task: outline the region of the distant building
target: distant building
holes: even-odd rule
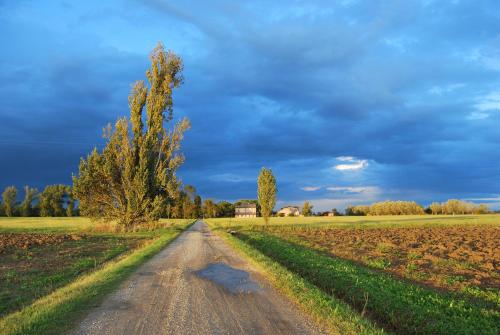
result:
[[[320,216],[330,216],[328,217],[334,216],[338,216],[342,215],[338,212],[338,210],[334,208],[332,211],[321,212],[317,214]]]
[[[282,208],[277,212],[277,216],[298,216],[300,215],[300,211],[299,207],[295,206],[287,206]]]
[[[252,218],[257,217],[257,207],[255,203],[242,203],[236,206],[235,207],[235,217],[238,218]]]

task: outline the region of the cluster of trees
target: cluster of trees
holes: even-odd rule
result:
[[[162,211],[161,217],[174,218],[200,218],[202,215],[202,200],[200,196],[196,194],[196,190],[194,186],[187,185],[179,192],[178,196],[166,204],[165,208]]]
[[[2,194],[0,205],[0,216],[9,216],[7,217],[21,216],[25,217],[40,216],[46,217],[75,216],[79,214],[75,206],[75,201],[71,187],[67,185],[58,184],[46,186],[42,193],[38,189],[27,186],[24,187],[24,198],[20,203],[18,200],[19,190],[14,186],[10,186],[6,187]]]
[[[235,217],[235,207],[243,203],[255,203],[257,207],[257,216],[260,212],[260,206],[257,200],[240,200],[234,203],[234,204],[227,201],[221,201],[216,203],[211,199],[205,199],[202,206],[202,211],[203,217],[208,218],[231,217]]]
[[[377,215],[410,215],[433,214],[448,214],[452,215],[459,214],[484,214],[489,212],[488,206],[483,204],[475,204],[455,199],[451,199],[443,203],[434,202],[427,209],[413,201],[389,201],[379,202],[369,205],[350,206],[346,208],[345,213],[352,216]]]
[[[485,214],[490,212],[489,207],[484,204],[476,204],[456,199],[451,199],[443,203],[434,202],[429,206],[428,213],[433,214],[446,214],[450,215],[461,214]]]

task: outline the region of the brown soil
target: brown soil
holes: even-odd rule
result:
[[[16,233],[0,233],[0,318],[4,315],[17,310],[56,289],[69,283],[81,274],[91,271],[113,258],[147,243],[149,239],[141,237],[104,236],[88,234],[54,234]]]
[[[74,234],[70,235],[66,234],[32,234],[6,233],[2,233],[0,236],[0,255],[10,249],[15,249],[15,248],[27,250],[35,246],[54,245],[60,244],[66,241],[76,241],[80,240],[86,236]]]
[[[486,227],[443,227],[421,228],[385,228],[363,229],[304,229],[287,232],[288,236],[298,238],[314,247],[319,248],[336,256],[356,261],[394,273],[400,276],[433,286],[455,290],[471,285],[483,288],[500,288],[500,270],[499,266],[500,254],[499,244],[500,238],[500,227]]]

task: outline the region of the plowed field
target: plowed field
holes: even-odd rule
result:
[[[17,248],[27,250],[31,248],[36,246],[51,245],[55,245],[63,243],[65,241],[75,241],[80,240],[86,236],[74,234],[70,235],[66,234],[27,234],[9,233],[5,233],[0,235],[0,254],[7,252],[9,250],[15,249]]]
[[[4,233],[0,233],[0,316],[19,309],[40,297],[49,293],[55,289],[69,283],[80,275],[92,270],[109,260],[123,253],[133,249],[146,242],[144,238],[130,238],[110,236],[87,235],[82,233],[74,234]]]
[[[500,227],[486,227],[482,226],[474,227],[457,226],[457,227],[407,228],[335,229],[294,229],[278,235],[298,240],[336,256],[352,260],[430,285],[455,290],[471,285],[483,288],[500,288],[500,250],[498,246],[500,239]]]

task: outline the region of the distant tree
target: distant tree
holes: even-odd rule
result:
[[[194,199],[194,204],[195,218],[200,218],[202,215],[202,200],[200,196],[198,195],[196,195]]]
[[[429,207],[433,215],[442,214],[442,206],[441,204],[437,202],[433,202]]]
[[[184,187],[184,191],[187,196],[193,201],[196,195],[196,190],[194,186],[190,185],[185,185]]]
[[[335,208],[333,208],[332,211],[333,216],[341,216],[342,214]]]
[[[215,203],[210,199],[206,199],[203,203],[202,208],[203,216],[206,218],[213,218],[217,217],[217,207]]]
[[[174,218],[183,218],[184,216],[184,211],[183,207],[184,207],[185,200],[184,200],[186,196],[184,192],[182,191],[178,193],[178,194],[173,202],[171,206],[171,217]]]
[[[307,201],[305,201],[303,205],[302,212],[303,216],[311,216],[312,214],[312,210],[313,206]]]
[[[476,214],[488,214],[490,211],[489,207],[485,204],[480,204],[476,206],[475,206],[473,210],[473,213]]]
[[[67,198],[67,203],[66,212],[66,216],[69,217],[75,216],[75,200],[73,195],[72,188],[69,186],[68,185],[66,190]]]
[[[346,215],[349,216],[365,216],[369,214],[370,212],[370,206],[360,205],[356,206],[350,206],[346,207],[345,212]]]
[[[466,207],[464,203],[461,201],[457,199],[451,199],[442,204],[443,213],[448,214],[454,215],[459,214],[465,214]]]
[[[276,195],[277,191],[276,180],[271,170],[272,169],[262,168],[258,177],[258,200],[261,210],[261,214],[267,224],[272,213],[274,207],[276,203]]]
[[[75,198],[79,201],[79,207],[82,214],[97,219],[115,219],[127,229],[132,229],[137,225],[157,220],[165,210],[166,205],[177,196],[180,183],[176,177],[176,171],[184,161],[184,157],[179,153],[180,145],[184,133],[190,126],[189,121],[184,119],[177,123],[172,130],[167,130],[165,124],[173,119],[173,106],[172,91],[181,85],[183,79],[181,73],[183,68],[181,59],[171,51],[166,51],[160,43],[151,54],[151,68],[145,73],[150,84],[146,85],[143,81],[136,82],[129,97],[130,118],[120,118],[113,129],[109,124],[105,132],[107,144],[100,154],[96,148],[87,158],[80,161],[79,174],[73,178]]]
[[[60,184],[46,186],[41,195],[40,193],[39,200],[40,216],[45,217],[58,217],[65,216],[66,212],[65,208],[65,204],[68,194],[68,186]]]
[[[221,201],[217,203],[217,217],[234,217],[235,213],[235,206],[232,204],[226,201]]]
[[[2,194],[3,211],[4,210],[6,216],[10,217],[14,216],[15,212],[15,208],[16,200],[18,192],[17,188],[14,186],[7,186]]]
[[[25,217],[29,217],[34,215],[34,211],[32,205],[32,204],[34,200],[37,196],[39,191],[35,188],[30,188],[29,186],[25,186],[24,188],[25,196],[23,201],[20,206],[21,215]]]
[[[423,207],[413,201],[386,201],[375,203],[369,206],[368,214],[371,215],[419,215],[425,213]]]

